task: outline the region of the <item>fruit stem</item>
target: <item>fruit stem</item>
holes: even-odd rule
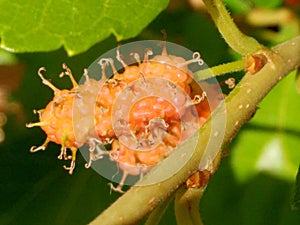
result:
[[[188,188],[188,189],[183,186],[177,190],[175,197],[175,213],[176,217],[177,225],[203,225],[199,210],[199,203],[203,195],[204,189],[206,188]]]
[[[250,54],[256,52],[262,48],[261,44],[255,39],[246,35],[240,31],[234,22],[229,13],[226,9],[222,1],[220,0],[203,0],[207,8],[207,9],[211,16],[220,33],[221,33],[225,40],[231,48],[242,55]]]
[[[157,207],[151,212],[147,220],[144,225],[158,225],[162,217],[172,201],[174,196],[172,195],[171,195]]]
[[[242,59],[240,60],[223,64],[219,65],[209,68],[202,70],[200,70],[194,73],[194,79],[197,81],[199,81],[207,79],[212,77],[221,76],[225,74],[230,73],[241,71],[245,69],[245,63],[246,63],[244,59]]]

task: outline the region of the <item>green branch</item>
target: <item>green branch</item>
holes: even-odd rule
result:
[[[213,144],[209,145],[207,143],[214,143],[214,138],[220,138],[211,134],[212,120],[216,119],[220,116],[224,115],[224,110],[217,110],[212,117],[213,119],[208,120],[201,128],[199,132],[199,138],[196,134],[190,139],[198,139],[195,150],[189,149],[191,141],[185,142],[176,149],[176,151],[154,168],[139,182],[90,223],[92,225],[101,225],[136,224],[177,190],[180,186],[191,174],[197,170],[203,154],[207,147],[214,148]],[[225,135],[222,144],[223,148],[227,146],[235,136],[243,124],[245,124],[252,116],[256,110],[257,106],[275,84],[276,84],[286,75],[300,66],[300,36],[275,47],[271,50],[264,49],[259,51],[259,54],[265,55],[268,61],[262,69],[253,75],[247,73],[226,99],[225,103],[227,119],[226,124]],[[163,180],[160,178],[170,171],[174,173],[169,179]],[[191,151],[192,155],[188,161],[185,158]],[[184,163],[179,171],[177,166]]]
[[[231,17],[221,0],[203,0],[219,31],[221,33],[225,40],[232,49],[241,54],[244,55],[250,54],[256,52],[263,47],[257,42],[254,38],[247,36],[241,32],[233,21]]]

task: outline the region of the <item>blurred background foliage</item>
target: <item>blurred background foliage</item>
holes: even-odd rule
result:
[[[66,162],[56,160],[60,147],[51,143],[46,151],[33,154],[29,153],[29,147],[41,144],[45,138],[45,134],[39,129],[25,129],[25,123],[38,120],[37,116],[32,114],[32,109],[42,109],[52,97],[53,93],[50,89],[42,85],[37,73],[38,69],[43,66],[47,68],[47,76],[58,88],[70,88],[72,83],[66,78],[59,78],[62,63],[67,63],[79,81],[83,70],[102,54],[118,45],[115,37],[111,36],[83,53],[70,57],[63,48],[49,52],[25,53],[11,53],[1,50],[0,55],[0,203],[0,225],[25,225],[44,224],[59,225],[68,224],[77,225],[86,224],[118,198],[119,194],[110,191],[107,181],[91,169],[84,169],[85,162],[79,153],[76,171],[71,177],[62,167]],[[291,207],[296,190],[295,181],[300,159],[300,114],[300,97],[296,92],[294,81],[295,73],[286,78],[263,100],[255,116],[242,130],[226,152],[228,156],[223,159],[220,167],[209,184],[199,207],[205,224],[216,225],[250,224],[281,225],[298,225],[300,221],[300,213]],[[168,36],[167,40],[184,46],[193,51],[199,51],[207,64],[211,66],[234,60],[239,57],[229,49],[212,22],[200,0],[172,0],[166,9],[153,20],[137,37],[120,42],[124,43],[135,40],[162,39],[160,29],[165,29]],[[299,34],[299,14],[300,4],[298,0],[225,0],[226,4],[239,27],[246,33],[255,37],[265,45],[271,46],[295,36]],[[172,207],[170,207],[160,224],[176,224]],[[299,207],[299,191],[298,197],[294,203],[294,208]],[[228,74],[223,79],[241,74]]]

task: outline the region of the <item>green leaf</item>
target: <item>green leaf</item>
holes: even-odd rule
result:
[[[299,167],[296,179],[295,192],[292,204],[293,209],[298,210],[300,210],[300,165]]]
[[[97,0],[85,1],[58,0],[54,1],[48,0],[44,1],[40,0],[25,1],[17,0],[13,1],[5,0],[0,0],[0,27],[1,47],[7,50],[15,52],[51,51],[64,46],[69,55],[74,55],[85,51],[95,44],[107,38],[112,34],[116,37],[117,41],[131,38],[139,34],[143,28],[147,26],[168,4],[168,0],[150,0],[146,1],[132,0],[123,1],[113,0],[101,1]]]
[[[300,122],[299,110],[300,106],[300,99],[295,90],[294,85],[294,77],[290,75],[271,91],[261,104],[255,116],[239,135],[233,147],[232,154],[232,165],[236,176],[239,181],[245,181],[262,172],[271,174],[279,178],[293,181],[298,169],[300,156],[299,145],[300,147]]]
[[[230,165],[230,157],[222,159],[220,167],[211,180],[200,203],[200,212],[205,224],[216,225],[235,225],[239,224],[248,225],[298,225],[300,220],[300,213],[293,211],[290,206],[291,192],[293,186],[292,182],[288,182],[285,180],[279,179],[269,174],[258,174],[242,184],[236,180],[235,174],[233,174],[233,169]]]
[[[255,6],[259,7],[268,8],[275,8],[280,6],[283,2],[283,0],[252,0]]]
[[[236,13],[245,13],[250,11],[251,9],[251,2],[248,0],[224,0],[225,3],[230,10],[231,12]]]
[[[278,7],[282,5],[283,4],[283,0],[224,0],[224,1],[231,12],[236,13],[246,13],[250,11],[253,7],[268,8],[273,9]]]

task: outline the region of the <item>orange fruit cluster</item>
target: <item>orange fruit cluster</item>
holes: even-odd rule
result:
[[[200,87],[195,87],[188,64],[201,61],[199,53],[194,53],[193,59],[189,61],[177,56],[168,55],[164,47],[162,54],[149,59],[150,52],[146,52],[143,62],[136,57],[137,63],[133,65],[126,65],[117,50],[117,59],[123,66],[125,70],[121,73],[117,72],[111,59],[101,59],[99,63],[102,69],[102,78],[98,81],[90,78],[85,70],[85,82],[79,86],[75,80],[69,68],[63,65],[65,72],[60,75],[69,75],[74,87],[70,90],[59,90],[42,76],[42,72],[46,70],[42,67],[38,73],[43,83],[51,88],[54,92],[54,96],[44,109],[36,111],[39,115],[39,122],[27,124],[27,127],[40,126],[46,134],[47,138],[43,145],[38,147],[32,146],[31,151],[45,150],[48,143],[53,141],[61,146],[61,152],[58,159],[71,159],[71,165],[65,168],[71,175],[75,167],[76,153],[81,146],[88,144],[90,152],[90,160],[85,167],[89,167],[93,161],[101,158],[105,155],[109,156],[111,160],[116,162],[123,173],[123,177],[118,187],[113,189],[121,192],[127,174],[140,175],[146,173],[159,162],[165,158],[183,141],[193,134],[208,117],[211,111],[205,94]],[[109,65],[115,74],[111,79],[106,79],[105,70]],[[106,151],[98,151],[97,146],[110,144],[111,148]],[[69,148],[71,155],[66,152]]]

